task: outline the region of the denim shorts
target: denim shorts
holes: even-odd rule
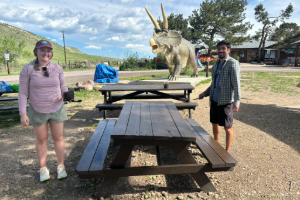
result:
[[[34,110],[30,103],[28,109],[28,110],[29,126],[40,126],[44,124],[48,121],[53,122],[62,122],[68,120],[66,109],[63,103],[62,106],[58,111],[51,113],[40,113]]]

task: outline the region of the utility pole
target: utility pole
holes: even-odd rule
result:
[[[66,65],[67,63],[66,58],[66,54],[65,43],[64,32],[67,32],[62,29],[62,31],[59,31],[63,33],[63,36],[64,48],[65,62]]]

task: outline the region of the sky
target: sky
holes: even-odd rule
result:
[[[124,53],[128,52],[132,53],[137,52],[140,58],[147,58],[155,56],[152,52],[149,41],[153,34],[154,27],[145,10],[145,6],[151,13],[155,19],[162,16],[160,5],[162,2],[167,16],[172,13],[177,14],[183,14],[184,19],[189,17],[195,9],[199,9],[200,4],[203,0],[198,1],[186,0],[163,0],[165,1],[149,0],[144,1],[136,0],[84,0],[66,0],[62,1],[56,0],[49,1],[27,0],[0,0],[0,22],[9,24],[22,29],[45,37],[63,46],[62,34],[61,29],[65,30],[65,40],[66,46],[72,46],[87,54],[97,55],[118,58],[124,58]],[[246,21],[250,21],[254,26],[247,34],[254,35],[255,31],[261,28],[261,24],[255,21],[254,14],[254,7],[260,3],[262,3],[269,13],[270,17],[276,16],[291,3],[294,7],[294,11],[291,18],[286,22],[294,22],[300,24],[300,0],[289,0],[285,1],[279,0],[249,0],[246,12]]]

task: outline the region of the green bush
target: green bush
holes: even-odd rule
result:
[[[193,72],[190,66],[188,64],[187,66],[181,69],[180,75],[189,75]]]

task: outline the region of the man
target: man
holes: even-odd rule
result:
[[[232,126],[233,124],[233,112],[238,112],[240,104],[241,95],[240,90],[240,69],[239,62],[228,55],[231,49],[231,44],[227,41],[223,40],[217,44],[217,51],[219,59],[212,69],[212,82],[210,86],[204,92],[199,95],[199,99],[209,96],[210,100],[210,121],[213,126],[213,130],[214,138],[218,143],[219,141],[220,126],[224,126],[226,133],[226,151],[229,152],[232,144],[234,134]]]

